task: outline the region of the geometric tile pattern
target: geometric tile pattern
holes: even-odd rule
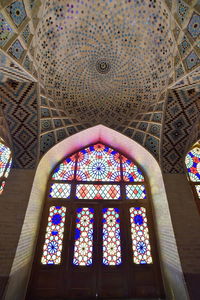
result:
[[[17,27],[21,25],[24,20],[27,16],[24,5],[23,1],[16,1],[7,7],[7,10],[14,23]]]
[[[153,136],[148,135],[146,136],[145,145],[144,143],[145,148],[151,152],[158,160],[159,158],[159,152],[160,140],[156,138]]]
[[[29,42],[30,36],[31,34],[29,24],[27,24],[24,29],[22,33],[23,34],[21,34],[23,39],[26,44]]]
[[[186,36],[184,36],[180,44],[179,45],[179,50],[182,55],[184,55],[191,47],[191,45],[189,41]]]
[[[0,83],[0,96],[1,94],[3,112],[5,116],[12,138],[13,149],[14,153],[13,158],[13,167],[18,168],[33,168],[36,166],[37,150],[37,138],[38,134],[37,113],[37,91],[36,84],[32,83],[20,83],[11,80],[5,83]]]
[[[27,54],[23,62],[23,66],[26,67],[24,68],[30,71],[32,66],[32,63],[28,55]]]
[[[49,132],[43,135],[41,135],[40,140],[40,156],[44,154],[52,147],[56,144],[56,141],[54,132],[52,131],[53,132]]]
[[[183,23],[189,12],[189,6],[184,2],[186,1],[181,0],[177,0],[176,3],[177,7],[176,11],[177,15],[177,20],[179,23]]]
[[[188,25],[187,29],[190,34],[193,38],[197,38],[200,34],[200,15],[199,15],[195,13],[192,16],[192,17]]]
[[[9,53],[14,57],[19,60],[22,56],[24,52],[24,49],[19,40],[16,40],[11,46],[9,49]]]
[[[172,65],[171,58],[173,50],[173,42],[168,13],[163,0],[151,1],[107,1],[105,3],[100,0],[92,1],[89,6],[85,1],[75,2],[67,6],[65,0],[60,0],[58,5],[53,1],[48,1],[46,6],[45,17],[41,19],[35,38],[37,43],[36,58],[37,69],[40,74],[41,82],[46,89],[46,96],[61,104],[68,114],[77,118],[80,122],[89,120],[92,125],[100,123],[108,125],[121,123],[128,118],[133,119],[140,112],[147,111],[150,105],[157,102],[162,89],[167,87],[169,73],[172,71]],[[134,30],[131,29],[134,23]],[[131,134],[130,130],[126,133]]]
[[[33,77],[32,77],[25,71],[23,67],[16,65],[11,58],[12,57],[6,56],[0,49],[0,65],[1,71],[3,75],[0,81],[3,82],[4,82],[8,79],[7,78],[13,79],[15,81],[24,82],[28,82],[33,81]],[[24,63],[26,62],[26,58],[25,57]]]
[[[126,7],[133,12],[135,22],[137,26],[136,31],[129,32],[131,17],[126,17],[124,26],[113,17],[113,1],[109,1],[108,10],[110,14],[109,23],[110,29],[105,25],[107,17],[104,12],[101,1],[95,1],[91,8],[98,6],[102,13],[97,27],[95,22],[96,10],[90,10],[89,16],[87,7],[84,2],[77,5],[76,18],[72,17],[74,13],[72,7],[66,10],[62,5],[62,1],[58,4],[60,13],[57,13],[54,2],[48,2],[47,13],[40,23],[38,30],[38,48],[36,60],[39,64],[41,79],[46,84],[43,93],[49,97],[41,97],[41,114],[39,139],[40,143],[40,156],[58,142],[71,135],[97,123],[102,123],[124,134],[141,144],[159,160],[164,107],[166,95],[158,99],[157,97],[168,82],[167,74],[174,68],[176,78],[170,74],[170,84],[176,84],[173,80],[179,80],[176,89],[189,84],[197,84],[200,79],[200,72],[197,67],[200,63],[197,45],[199,34],[199,17],[197,7],[187,1],[181,0],[165,0],[168,7],[174,23],[172,27],[177,46],[173,61],[171,61],[173,45],[169,23],[171,17],[163,4],[164,1],[133,1],[127,1],[124,7],[120,2],[115,9],[119,9],[119,16],[126,16]],[[11,73],[11,78],[23,81],[29,80],[26,70],[37,75],[33,61],[34,45],[31,41],[33,30],[36,23],[37,15],[34,10],[39,5],[39,0],[26,0],[26,6],[22,0],[11,1],[7,4],[0,15],[0,45],[6,46],[9,40],[14,34],[13,28],[18,36],[6,52],[16,59],[22,64],[22,70],[17,66],[6,66],[0,73],[0,80],[6,81],[8,77],[4,74]],[[165,121],[168,127],[166,139],[173,143],[179,143],[185,130],[181,126],[186,123],[188,117],[184,115],[172,117],[166,113]],[[79,25],[74,21],[77,17],[83,23],[89,20],[90,28],[82,28],[86,34],[81,41],[70,29],[74,29],[79,37]],[[55,51],[55,45],[64,49],[64,56],[53,58]],[[91,45],[88,41],[88,36],[92,39],[95,45],[92,58],[86,48]],[[140,19],[144,21],[146,17],[150,18],[148,27],[140,27]],[[149,69],[143,68],[142,61],[143,56],[148,58]],[[28,20],[28,16],[25,9],[28,5],[32,10],[32,20]],[[172,150],[170,159],[175,161],[176,151]],[[191,107],[187,106],[187,115],[192,114],[193,104]],[[136,46],[140,47],[140,54],[133,55]],[[65,51],[73,55],[66,61]],[[123,61],[129,62],[124,67],[120,67]],[[141,39],[134,39],[138,31]],[[101,37],[97,46],[96,42],[96,36]],[[63,58],[64,63],[58,66],[59,60]],[[174,92],[170,92],[173,99],[177,97]],[[8,24],[9,15],[14,23]],[[50,28],[56,28],[56,35],[52,32]],[[118,49],[118,54],[114,53],[112,49]],[[127,72],[131,74],[131,78],[126,76]],[[146,8],[146,12],[142,13],[142,8]],[[31,49],[26,54],[29,44]],[[66,11],[66,21],[63,16]],[[84,72],[79,72],[82,66]],[[154,40],[153,45],[148,41]],[[105,65],[108,72],[104,72]],[[65,89],[70,81],[69,88]],[[66,39],[70,43],[66,45]],[[121,56],[119,61],[117,54]],[[98,59],[98,65],[94,64]],[[104,35],[108,36],[103,40]],[[90,21],[90,17],[95,19]],[[73,53],[71,49],[75,49]]]
[[[40,98],[40,113],[41,117],[40,122],[40,156],[42,155],[58,142],[62,141],[64,139],[69,136],[78,132],[90,126],[91,125],[81,124],[78,120],[67,117],[66,113],[63,109],[59,109],[56,105],[51,99],[46,97],[43,94]]]
[[[193,50],[186,58],[185,60],[187,67],[188,70],[190,70],[198,65],[199,65],[200,61],[199,57],[197,55]]]
[[[196,123],[200,114],[200,111],[197,105],[198,101],[200,101],[200,92],[192,88],[188,90],[171,90],[168,97],[166,110],[165,121],[163,132],[163,141],[162,145],[161,152],[163,171],[166,173],[184,173],[184,155],[187,151],[188,141],[192,132],[193,125]]]
[[[2,14],[1,12],[0,14],[0,47],[1,47],[9,41],[9,40],[13,35],[14,34],[13,30]]]

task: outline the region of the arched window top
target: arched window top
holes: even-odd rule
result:
[[[188,174],[188,178],[191,183],[195,198],[195,199],[200,212],[200,209],[200,167],[200,141],[196,142],[191,149],[187,154],[185,160],[185,162]]]
[[[53,180],[72,180],[76,179],[78,181],[94,181],[117,182],[121,181],[130,182],[144,182],[144,177],[141,171],[134,162],[130,160],[126,157],[115,150],[101,143],[97,143],[87,147],[64,159],[57,167],[54,171],[52,177]]]
[[[6,181],[5,181],[9,174],[11,167],[12,162],[11,151],[9,147],[7,146],[2,138],[0,138],[0,195],[2,194],[5,184]]]

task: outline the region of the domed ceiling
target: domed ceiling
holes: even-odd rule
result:
[[[172,71],[172,64],[173,42],[170,29],[170,19],[163,0],[112,0],[108,1],[100,0],[81,0],[73,1],[59,0],[48,0],[45,5],[44,15],[37,30],[36,41],[36,63],[41,82],[46,89],[47,95],[56,102],[58,106],[62,107],[71,115],[82,121],[90,121],[94,124],[101,123],[108,125],[129,118],[133,118],[138,112],[147,110],[150,104],[155,103],[163,90],[167,87],[169,75]]]

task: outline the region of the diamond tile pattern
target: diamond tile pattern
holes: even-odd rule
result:
[[[20,26],[27,16],[24,5],[23,1],[16,1],[7,7],[7,10],[14,23],[17,27]]]

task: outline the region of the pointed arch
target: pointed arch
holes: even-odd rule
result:
[[[38,226],[43,206],[48,178],[51,171],[62,158],[89,144],[99,141],[108,144],[112,147],[117,149],[138,163],[148,177],[151,191],[153,210],[153,215],[155,220],[159,251],[160,252],[162,269],[164,276],[164,281],[168,297],[182,300],[188,298],[176,244],[164,184],[160,167],[154,157],[145,149],[137,143],[124,135],[117,132],[102,125],[99,125],[83,131],[67,138],[48,151],[41,159],[37,169],[28,206],[22,231],[11,272],[10,281],[7,291],[7,299],[9,299],[9,286],[15,285],[15,295],[19,295],[19,299],[23,299],[25,293],[27,282],[24,278],[28,278],[33,257],[38,230]],[[28,243],[26,242],[27,231],[31,226],[31,234]],[[26,246],[26,257],[24,260],[24,248]],[[16,285],[15,274],[17,274],[17,283]],[[18,271],[20,265],[20,276]],[[173,255],[173,261],[170,259]],[[177,286],[177,280],[179,283]]]

